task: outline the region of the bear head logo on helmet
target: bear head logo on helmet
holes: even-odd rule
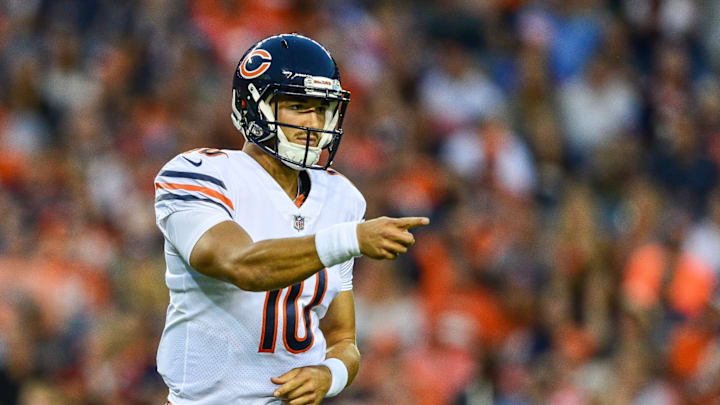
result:
[[[341,88],[339,71],[334,60],[326,49],[314,40],[297,34],[284,34],[267,38],[253,45],[241,58],[234,75],[231,119],[236,128],[242,133],[246,140],[253,143],[288,166],[296,170],[311,169],[327,169],[333,161],[342,137],[342,124],[346,108],[350,100],[350,92]],[[279,104],[271,102],[279,96],[293,96],[322,99],[328,103],[323,128],[303,127],[277,121]],[[299,129],[317,134],[319,139],[315,146],[298,144],[290,142],[283,131],[283,127]],[[328,153],[325,164],[317,164],[325,148]]]

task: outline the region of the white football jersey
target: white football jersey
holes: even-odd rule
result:
[[[166,283],[171,295],[165,325],[157,355],[157,367],[170,391],[168,398],[172,404],[271,404],[280,403],[271,395],[278,386],[269,380],[297,367],[317,364],[325,359],[326,343],[318,324],[338,292],[352,288],[352,260],[320,271],[302,282],[284,289],[267,292],[247,292],[229,283],[205,276],[190,267],[189,256],[197,240],[211,227],[223,221],[231,220],[241,225],[254,241],[303,236],[341,222],[362,220],[366,204],[361,194],[347,179],[333,171],[308,170],[301,177],[310,187],[305,199],[292,200],[276,182],[253,158],[241,151],[202,149],[178,155],[162,168],[155,180],[156,196],[155,210],[158,225],[165,236]]]

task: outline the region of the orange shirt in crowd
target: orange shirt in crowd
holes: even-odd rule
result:
[[[681,254],[673,262],[667,249],[658,243],[652,243],[640,247],[632,253],[626,266],[623,287],[625,297],[631,305],[643,310],[648,310],[658,305],[661,299],[667,299],[670,305],[674,310],[691,317],[699,315],[708,303],[715,288],[716,278],[711,268],[700,260],[686,253]],[[666,279],[670,280],[668,286],[663,284]]]

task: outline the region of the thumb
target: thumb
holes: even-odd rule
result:
[[[295,377],[300,371],[299,369],[293,369],[280,376],[276,377],[271,377],[271,381],[275,384],[283,384]]]
[[[399,218],[395,221],[395,225],[401,228],[406,229],[410,229],[417,226],[428,225],[430,222],[429,218],[425,217],[402,217],[404,218]]]

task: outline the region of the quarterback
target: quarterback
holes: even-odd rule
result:
[[[319,404],[324,398],[339,394],[357,375],[360,357],[355,340],[355,316],[352,280],[353,258],[364,255],[374,259],[394,259],[415,243],[409,229],[430,222],[422,217],[365,219],[365,199],[346,178],[329,168],[341,142],[343,117],[351,94],[341,87],[339,71],[328,51],[312,39],[295,34],[272,36],[253,45],[241,59],[234,74],[231,120],[247,141],[241,150],[196,149],[176,156],[162,168],[155,179],[157,223],[165,238],[166,284],[171,294],[165,326],[157,353],[157,368],[169,389],[169,404]]]

